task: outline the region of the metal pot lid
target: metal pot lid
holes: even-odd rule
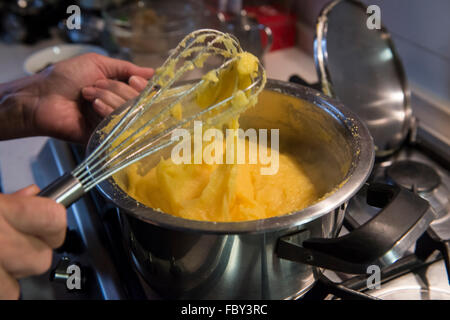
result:
[[[315,61],[324,94],[337,98],[347,107],[355,112],[367,125],[374,140],[377,157],[386,156],[397,150],[405,140],[410,128],[411,118],[410,93],[403,67],[395,49],[390,35],[382,25],[380,29],[369,29],[367,7],[360,2],[347,0],[337,0],[330,3],[324,8],[318,18],[314,48]]]

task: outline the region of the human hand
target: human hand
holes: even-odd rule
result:
[[[0,120],[2,124],[0,131],[0,139],[7,139],[27,136],[46,135],[70,141],[85,143],[100,119],[112,110],[111,106],[106,98],[98,100],[106,103],[109,108],[99,102],[91,103],[92,99],[84,99],[81,93],[82,88],[99,85],[113,81],[117,86],[120,82],[120,90],[127,93],[115,95],[125,100],[136,89],[120,81],[129,81],[133,83],[132,77],[141,82],[153,76],[153,69],[140,67],[128,62],[90,53],[59,62],[37,74],[0,86]],[[113,104],[117,106],[119,100],[115,99]]]
[[[32,185],[13,194],[0,194],[0,300],[7,299],[18,299],[20,291],[17,279],[46,272],[50,268],[52,261],[52,249],[61,246],[65,238],[66,226],[66,211],[63,206],[50,199],[35,196],[39,190],[38,186]]]

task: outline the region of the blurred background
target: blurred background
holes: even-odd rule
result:
[[[188,33],[199,28],[213,28],[232,33],[238,37],[244,49],[253,53],[264,61],[269,77],[286,80],[294,73],[301,74],[304,79],[310,82],[318,81],[313,59],[313,48],[316,20],[319,13],[329,0],[177,0],[144,0],[138,1],[116,0],[8,0],[0,2],[0,59],[1,69],[0,82],[5,82],[38,71],[56,61],[85,52],[95,52],[132,61],[138,65],[158,67],[181,39]],[[447,127],[450,111],[450,20],[448,16],[450,9],[450,0],[423,1],[419,0],[362,0],[366,5],[375,4],[381,8],[382,23],[391,34],[407,73],[407,77],[413,92],[413,98],[420,101],[412,106],[426,104],[436,106],[431,111],[424,107],[413,111],[432,129],[437,121],[439,128]],[[76,12],[67,10],[72,4],[80,7],[80,29],[69,29],[66,22],[77,22],[72,15]],[[447,141],[449,132],[440,130],[438,134]]]
[[[243,47],[261,57],[267,52],[295,46],[296,40],[296,18],[292,1],[250,1],[198,0],[171,0],[167,1],[147,0],[143,1],[109,0],[8,0],[0,3],[0,39],[5,45],[24,44],[31,47],[52,39],[56,43],[70,43],[95,45],[104,49],[108,55],[130,60],[140,65],[157,66],[162,63],[169,53],[187,33],[200,28],[212,28],[233,33],[239,38]],[[78,20],[73,16],[80,13]],[[79,28],[73,26],[78,21]],[[77,5],[78,11],[72,8]]]

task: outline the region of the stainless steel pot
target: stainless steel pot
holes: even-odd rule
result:
[[[341,227],[347,202],[365,183],[371,171],[374,159],[374,145],[367,128],[357,117],[338,102],[313,89],[286,82],[269,80],[256,106],[242,116],[240,122],[243,127],[280,129],[280,152],[290,152],[299,157],[324,195],[320,201],[298,212],[267,219],[242,222],[221,223],[187,220],[157,211],[140,204],[120,189],[112,178],[101,183],[98,187],[102,194],[120,208],[124,240],[136,267],[151,287],[163,297],[186,299],[287,299],[302,295],[315,283],[323,267],[353,273],[365,273],[368,265],[375,264],[388,264],[396,260],[410,243],[421,234],[434,216],[426,201],[403,189],[380,185],[369,188],[369,202],[384,208],[374,219],[344,237],[336,238]],[[88,152],[97,146],[102,136],[98,132],[92,136],[88,146]],[[110,119],[106,119],[98,128],[103,128]],[[124,107],[114,113],[123,112]]]

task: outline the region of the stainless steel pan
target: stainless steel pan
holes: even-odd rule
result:
[[[341,228],[347,202],[368,180],[374,161],[374,143],[366,127],[357,117],[340,103],[313,89],[281,81],[269,80],[256,106],[242,116],[240,122],[243,127],[280,129],[280,152],[289,152],[299,157],[324,195],[320,201],[302,210],[278,217],[253,221],[222,223],[187,220],[154,210],[139,203],[118,187],[113,177],[96,186],[104,196],[120,208],[124,243],[129,249],[130,257],[143,277],[156,292],[167,298],[236,299],[288,299],[304,294],[316,281],[323,268],[354,273],[365,273],[368,266],[375,264],[382,266],[394,262],[423,232],[434,216],[427,202],[407,190],[385,185],[369,185],[368,200],[371,204],[383,208],[372,220],[342,238],[336,238]],[[99,126],[88,145],[88,152],[98,146],[102,135],[98,132],[109,122],[108,117]],[[121,112],[128,106],[124,106],[114,114]]]

